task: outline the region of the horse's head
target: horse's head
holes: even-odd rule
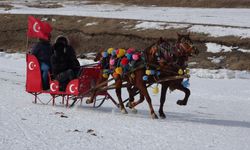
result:
[[[171,48],[169,43],[168,41],[163,39],[164,38],[160,38],[157,42],[151,45],[151,46],[146,49],[147,61],[153,63],[160,63],[158,62],[162,59],[165,59],[166,53],[166,52],[170,51]]]
[[[197,55],[199,54],[199,50],[193,45],[193,41],[191,40],[189,32],[188,34],[181,34],[177,33],[178,37],[176,44],[176,46],[180,52],[182,54],[180,55],[192,56],[193,54]]]

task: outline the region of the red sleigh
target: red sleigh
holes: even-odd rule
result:
[[[26,62],[27,66],[26,68],[27,72],[26,81],[26,91],[31,94],[34,95],[34,103],[37,103],[37,99],[38,100],[43,103],[41,99],[39,97],[40,94],[49,94],[52,98],[47,102],[48,104],[51,100],[53,105],[57,104],[56,103],[56,98],[61,98],[61,102],[64,106],[64,102],[66,99],[66,107],[70,106],[69,105],[69,100],[74,100],[74,104],[78,99],[82,102],[83,98],[88,97],[91,95],[91,90],[95,85],[99,77],[100,72],[100,68],[98,64],[94,64],[83,66],[81,66],[81,70],[80,74],[78,78],[71,81],[68,84],[65,91],[60,91],[59,88],[59,82],[50,78],[49,79],[50,89],[45,91],[43,90],[42,85],[42,80],[40,67],[39,63],[37,59],[34,55],[30,54],[26,54]],[[96,107],[100,107],[103,103],[104,101],[109,99],[117,106],[118,106],[116,102],[114,100],[110,95],[107,90],[99,92],[95,95],[93,106]]]

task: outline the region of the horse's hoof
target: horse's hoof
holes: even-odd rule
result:
[[[167,116],[163,113],[159,113],[159,115],[161,119],[165,119],[166,117]]]
[[[121,109],[121,113],[123,114],[127,114],[129,113],[125,110],[127,109]]]
[[[179,105],[183,106],[187,105],[187,102],[186,102],[182,100],[178,100],[177,103]]]
[[[87,99],[86,102],[86,104],[90,104],[94,102],[90,99]]]
[[[136,114],[138,112],[137,109],[133,108],[132,107],[132,111],[131,109],[132,113]]]
[[[158,116],[154,113],[151,115],[152,119],[158,119]]]
[[[130,102],[129,101],[126,105],[126,107],[130,108],[131,110],[132,108],[132,106]]]

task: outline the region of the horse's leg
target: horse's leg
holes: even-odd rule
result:
[[[134,107],[133,108],[131,104],[135,101],[134,100],[135,92],[138,90],[134,87],[135,88],[132,88],[132,84],[128,83],[127,88],[127,89],[129,96],[129,101],[126,105],[126,107],[129,107],[132,111],[133,113],[137,113],[137,111]]]
[[[119,102],[119,106],[121,111],[123,114],[127,114],[127,112],[124,106],[121,96],[122,82],[122,81],[121,77],[118,77],[115,81],[115,85],[116,89],[115,87],[116,94],[118,98]]]
[[[147,88],[144,82],[143,80],[142,82],[142,78],[144,74],[144,70],[139,71],[138,69],[138,73],[137,71],[136,76],[137,80],[135,80],[135,86],[139,89],[141,94],[145,97],[148,103],[150,111],[151,117],[154,119],[158,119],[158,117],[155,113],[153,108],[151,99],[147,90]],[[133,102],[132,105],[134,107],[139,104],[139,103],[143,101],[141,98],[138,102]]]
[[[185,94],[185,96],[183,100],[178,100],[177,103],[179,105],[186,105],[188,101],[188,99],[190,95],[190,90],[189,89],[185,87],[180,83],[179,86],[176,87],[176,89],[177,89],[184,92]]]
[[[169,86],[163,83],[162,85],[161,94],[160,101],[159,114],[162,119],[166,118],[166,115],[164,113],[163,108],[166,98],[166,94],[168,87]]]

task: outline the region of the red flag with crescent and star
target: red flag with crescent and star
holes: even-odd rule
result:
[[[28,27],[27,36],[33,38],[39,38],[43,39],[48,40],[51,32],[52,30],[52,28],[50,24],[46,22],[42,22],[42,21],[32,16],[29,16],[28,19]]]

